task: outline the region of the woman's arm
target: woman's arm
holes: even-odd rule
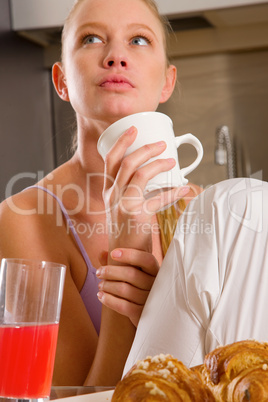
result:
[[[175,202],[188,193],[189,187],[174,188],[167,191],[163,191],[152,197],[147,199],[144,196],[144,190],[149,180],[158,174],[162,172],[171,170],[175,164],[175,160],[171,159],[158,159],[143,166],[143,164],[147,162],[153,157],[160,156],[166,147],[164,142],[145,145],[124,158],[127,149],[134,141],[138,132],[133,126],[123,134],[115,144],[106,157],[105,166],[105,179],[103,195],[106,209],[107,221],[109,232],[109,251],[121,246],[149,252],[152,252],[152,226],[153,218],[158,210],[167,205]]]
[[[97,274],[104,280],[103,287],[100,293],[103,306],[100,340],[97,349],[95,359],[88,377],[86,383],[102,384],[109,377],[115,383],[121,377],[125,359],[129,352],[135,334],[136,326],[138,322],[144,305],[158,270],[157,260],[152,255],[152,223],[156,210],[171,202],[176,200],[188,192],[188,188],[172,190],[154,197],[147,201],[143,195],[143,191],[149,179],[162,171],[170,170],[174,165],[173,161],[160,159],[141,167],[150,158],[161,154],[165,148],[165,144],[151,144],[141,148],[124,158],[125,151],[133,142],[137,133],[136,129],[132,128],[121,136],[107,156],[105,163],[105,172],[107,180],[105,181],[103,194],[107,213],[107,219],[108,227],[119,229],[114,231],[109,230],[109,241],[108,266],[102,268]],[[104,366],[108,369],[104,374],[98,367]],[[114,256],[119,251],[123,252],[120,258]],[[108,373],[113,366],[113,373]]]

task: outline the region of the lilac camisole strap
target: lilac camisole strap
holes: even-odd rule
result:
[[[68,226],[71,231],[85,261],[87,268],[87,274],[85,282],[80,292],[81,297],[88,313],[97,332],[99,335],[101,316],[101,311],[102,305],[97,297],[99,279],[96,276],[96,270],[93,266],[83,245],[67,212],[61,200],[53,193],[44,187],[35,185],[27,188],[36,188],[44,191],[49,194],[57,201],[66,220]]]

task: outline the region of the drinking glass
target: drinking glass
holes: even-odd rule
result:
[[[49,398],[52,380],[62,299],[66,267],[64,265],[51,262],[7,258],[2,260],[0,270],[0,401],[42,401]]]

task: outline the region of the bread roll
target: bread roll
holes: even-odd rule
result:
[[[182,363],[170,355],[159,355],[137,362],[127,374],[117,385],[111,402],[170,401],[192,401],[203,402],[207,401],[228,402],[245,402],[249,401],[258,402],[268,401],[268,343],[251,340],[245,340],[217,348],[205,356],[204,364],[189,369]]]
[[[170,355],[161,354],[153,357],[148,357],[142,361],[138,361],[126,375],[117,385],[112,398],[112,402],[116,402],[165,401],[186,401],[196,401],[198,402],[215,401],[215,400],[208,388],[202,382],[200,374],[189,369],[182,363]]]
[[[250,340],[237,342],[218,348],[206,355],[202,369],[200,370],[204,383],[209,387],[217,401],[231,402],[252,401],[268,401],[268,344]]]

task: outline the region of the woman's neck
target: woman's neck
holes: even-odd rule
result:
[[[100,124],[96,123],[92,124],[90,128],[85,129],[84,126],[81,130],[81,125],[78,129],[77,136],[77,149],[71,161],[76,167],[77,173],[80,178],[81,184],[88,186],[89,182],[92,190],[96,194],[102,194],[103,185],[104,181],[104,162],[97,150],[97,142],[101,134],[105,129],[109,125]]]
[[[97,143],[99,138],[103,131],[107,128],[109,124],[94,120],[89,122],[77,122],[78,127],[77,134],[77,148],[76,155],[80,163],[82,169],[87,173],[92,172],[99,173],[103,173],[104,169],[104,163],[102,159],[97,150]]]

